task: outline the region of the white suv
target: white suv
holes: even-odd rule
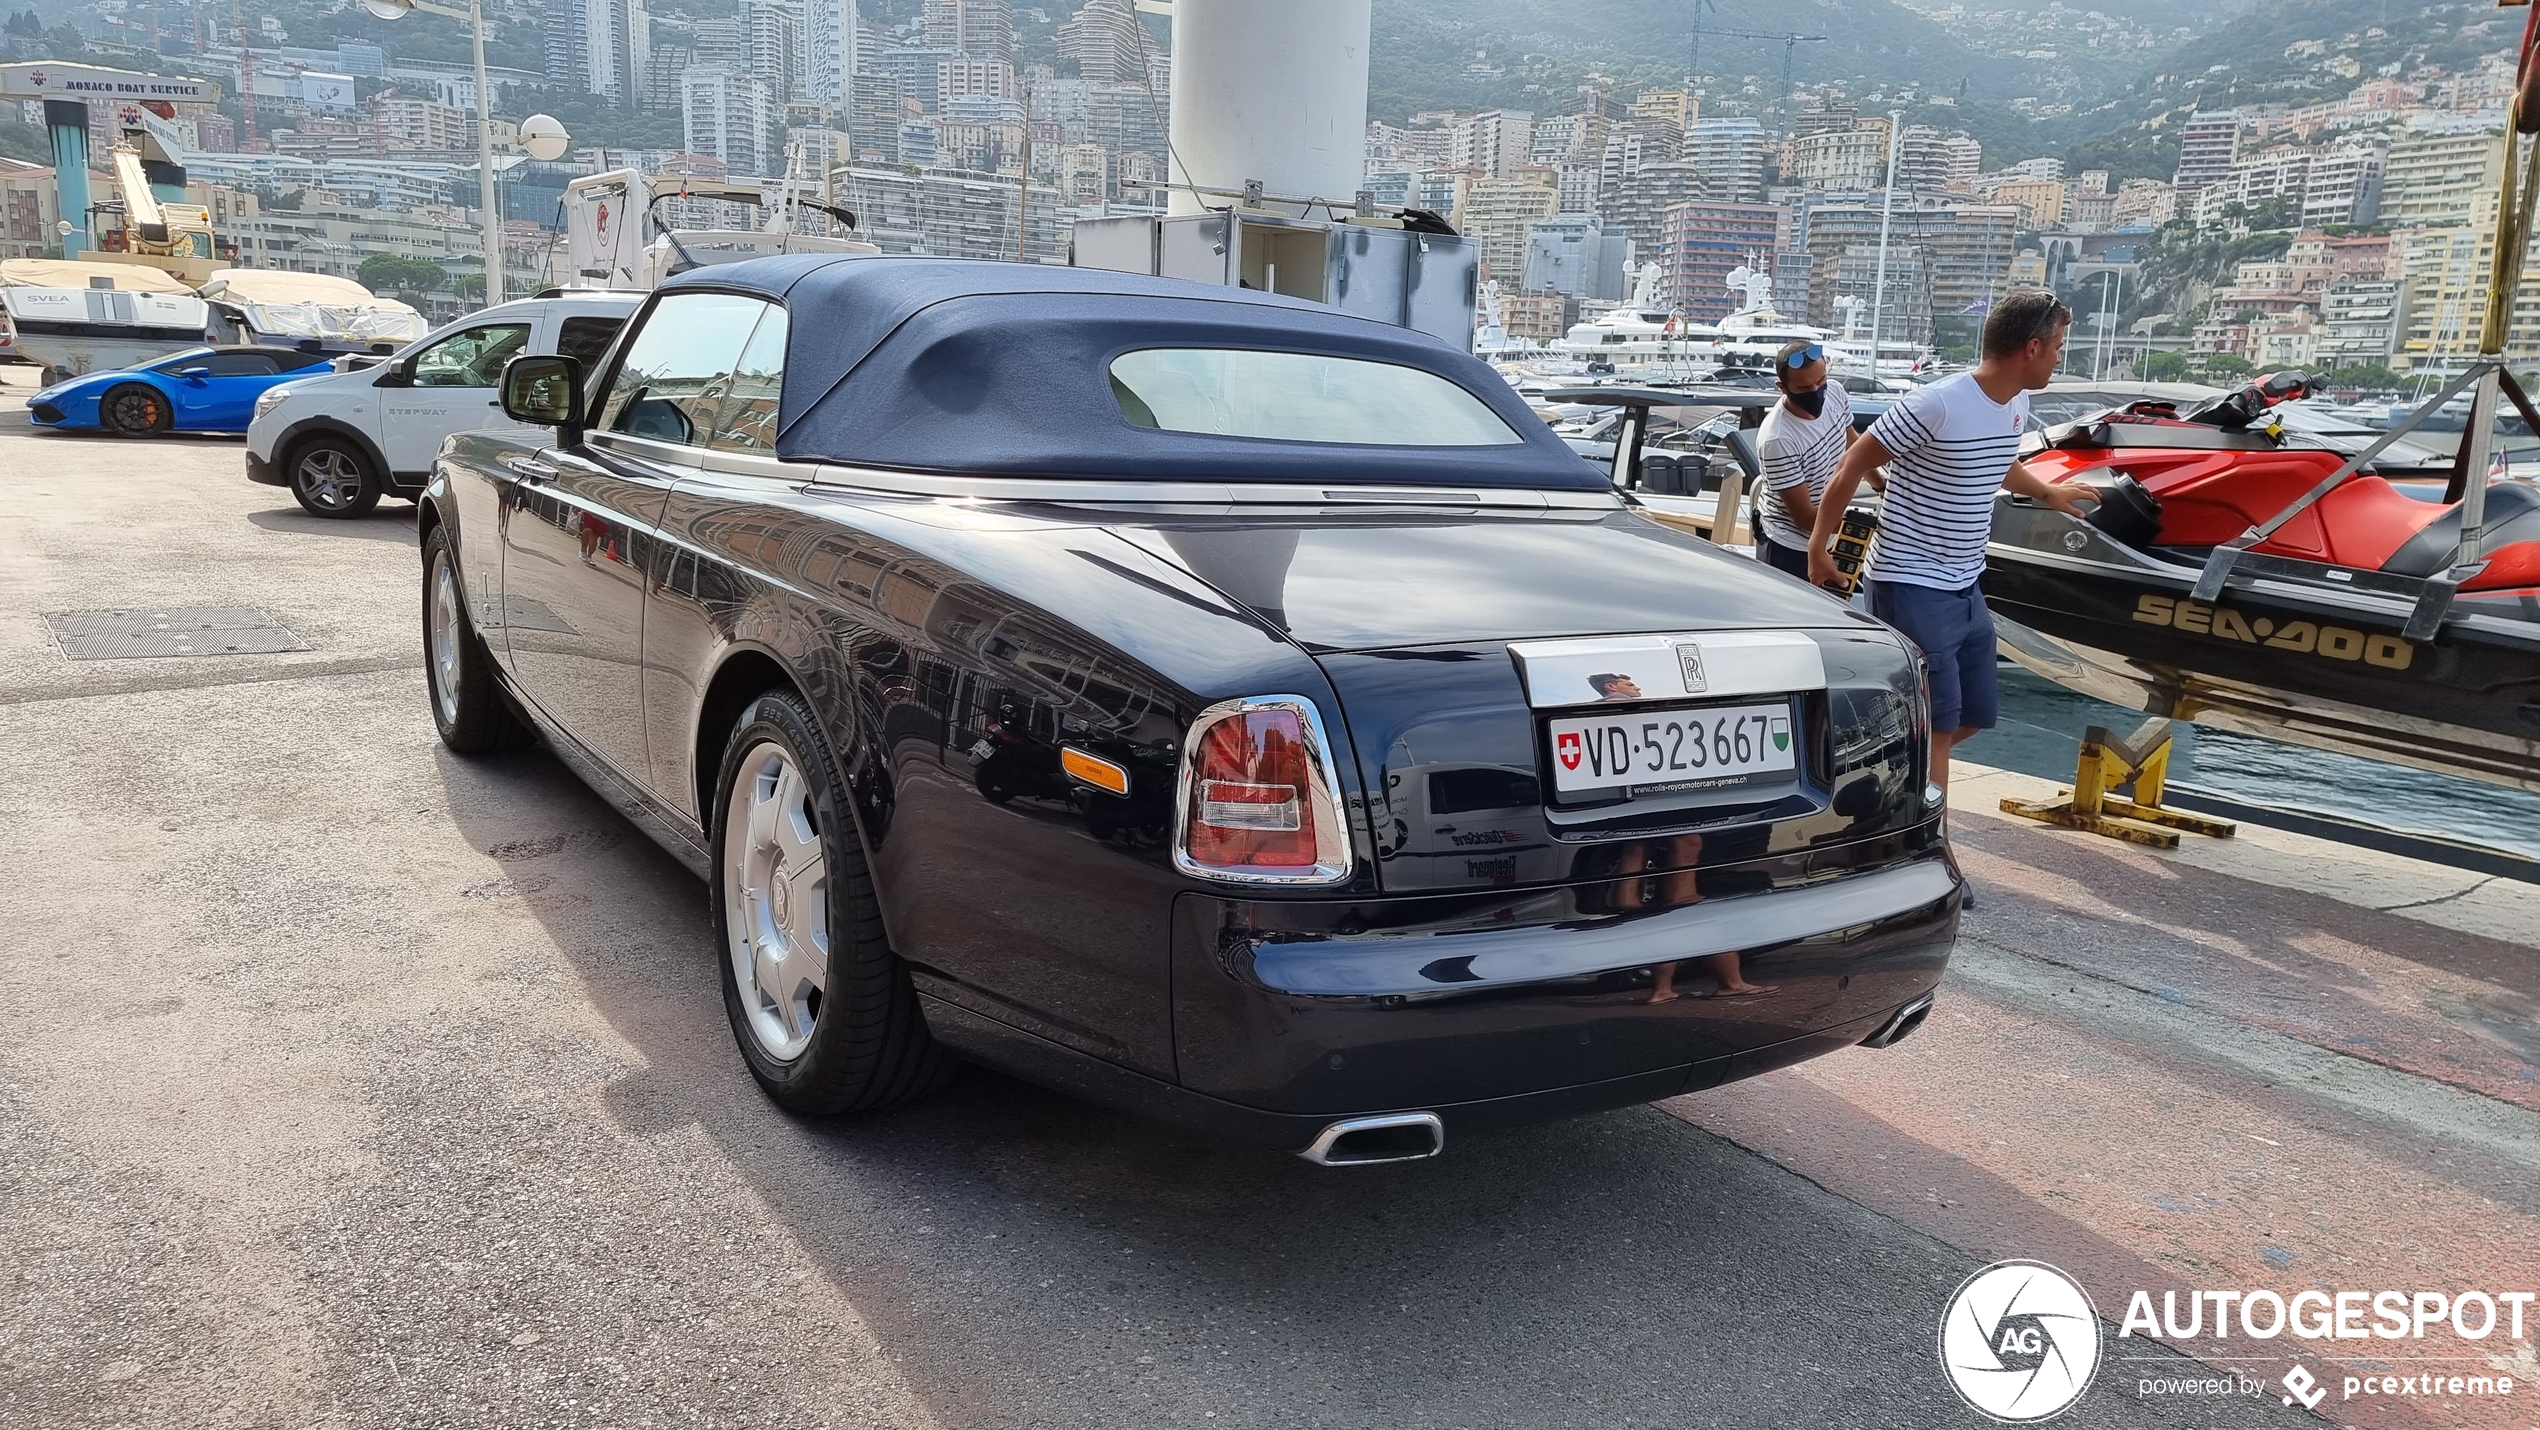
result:
[[[261,395],[247,434],[246,474],[254,481],[288,487],[304,510],[321,517],[355,517],[369,512],[384,494],[410,499],[422,492],[444,439],[462,431],[514,425],[502,414],[497,387],[505,362],[524,353],[574,356],[590,371],[645,295],[598,291],[563,292],[510,302],[466,316],[427,335],[377,365],[288,382]]]

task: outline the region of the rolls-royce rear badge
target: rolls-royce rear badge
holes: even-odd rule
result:
[[[1675,646],[1687,694],[1700,694],[1706,692],[1707,684],[1699,648],[1696,644],[1686,643]]]

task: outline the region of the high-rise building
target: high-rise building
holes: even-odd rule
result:
[[[1820,94],[1792,117],[1792,138],[1797,139],[1819,134],[1851,131],[1861,127],[1861,113],[1858,105],[1841,101],[1830,95]]]
[[[2006,273],[2017,254],[2014,242],[2022,217],[2017,206],[1969,204],[1950,194],[1908,193],[1899,188],[1888,223],[1891,259],[1899,246],[1922,250],[1934,319],[1981,316],[2005,287]],[[1806,321],[1831,328],[1839,321],[1835,306],[1843,258],[1853,246],[1880,243],[1883,199],[1878,195],[1829,196],[1804,198],[1798,205],[1799,248],[1806,250],[1809,273]],[[1895,273],[1891,268],[1889,292],[1894,293]]]
[[[1699,104],[1691,94],[1683,90],[1651,90],[1640,92],[1631,103],[1630,113],[1634,118],[1657,120],[1673,125],[1679,133],[1692,125],[1698,116]]]
[[[1098,204],[1110,196],[1110,154],[1099,145],[1078,143],[1065,145],[1059,150],[1058,186],[1066,202],[1077,204]]]
[[[1870,299],[1881,299],[1876,324],[1881,341],[1928,344],[1932,337],[1932,287],[1925,251],[1919,246],[1890,243],[1886,257],[1886,282],[1882,288],[1878,280],[1880,261],[1877,244],[1850,244],[1838,258],[1834,273],[1834,292],[1865,300],[1858,311],[1863,319],[1861,337],[1868,338]]]
[[[1784,183],[1821,191],[1859,192],[1883,187],[1887,179],[1889,125],[1884,119],[1873,119],[1853,129],[1821,129],[1791,138],[1781,178]]]
[[[918,100],[926,112],[932,113],[937,101],[937,69],[943,62],[964,59],[964,52],[957,49],[928,46],[916,48],[887,48],[860,52],[859,78],[886,75],[899,94]]]
[[[779,105],[801,97],[804,51],[800,12],[793,0],[741,0],[737,14],[745,33],[748,52],[747,71],[767,86],[773,101]]]
[[[782,156],[774,152],[773,138],[780,109],[765,81],[722,65],[693,66],[682,76],[683,126],[687,151],[719,158],[730,174],[763,175],[782,169]]]
[[[2242,122],[2238,111],[2198,112],[2183,120],[2179,161],[2172,182],[2182,199],[2228,177],[2238,155]]]
[[[2326,292],[2318,324],[2316,360],[2324,367],[2389,366],[2406,323],[2401,282],[2393,278],[2369,278],[2337,283]]]
[[[1130,0],[1089,0],[1058,29],[1058,43],[1061,56],[1076,63],[1083,79],[1101,82],[1143,81],[1146,56],[1156,47],[1146,42]]]
[[[1456,229],[1480,242],[1483,278],[1498,278],[1506,286],[1516,286],[1524,274],[1528,236],[1537,223],[1553,216],[1558,205],[1558,188],[1551,170],[1528,165],[1520,175],[1507,178],[1471,177],[1458,195],[1455,219]]]
[[[2000,183],[1995,187],[1993,198],[1997,204],[2016,206],[2022,213],[2023,226],[2029,228],[2055,228],[2064,220],[2067,195],[2064,183],[2047,179],[2023,178]]]
[[[2459,225],[2470,221],[2482,198],[2496,192],[2503,155],[2502,135],[2484,130],[2410,135],[2393,140],[2385,158],[2378,221],[2395,227]]]
[[[837,201],[859,215],[859,234],[891,253],[920,253],[946,257],[1010,260],[1016,256],[1017,183],[1013,179],[941,172],[916,173],[853,167],[832,174]],[[1067,204],[1057,189],[1031,184],[1026,214],[1025,250],[1029,260],[1050,263],[1063,260],[1067,238]]]
[[[1944,138],[1937,129],[1926,125],[1906,125],[1896,139],[1895,183],[1899,188],[1938,192],[1949,187],[1957,171],[1957,158],[1950,139]]]
[[[1698,120],[1684,133],[1683,160],[1701,176],[1701,198],[1733,203],[1760,203],[1764,196],[1764,168],[1775,142],[1759,121],[1752,118]]]
[[[1942,187],[1971,191],[1982,170],[1982,144],[1972,136],[1961,134],[1942,139],[1941,144],[1946,156],[1946,179]]]
[[[1629,293],[1632,259],[1629,238],[1618,229],[1607,228],[1590,214],[1564,212],[1534,224],[1527,241],[1521,285],[1524,291],[1561,293],[1584,299],[1618,301]]]
[[[1652,262],[1663,246],[1666,210],[1690,200],[1707,198],[1702,173],[1690,162],[1679,160],[1643,164],[1634,174],[1606,194],[1601,216],[1607,226],[1625,233],[1632,245],[1636,265]]]
[[[904,104],[914,102],[903,99],[897,75],[888,71],[862,70],[855,75],[845,118],[855,164],[867,166],[900,163],[898,140]]]
[[[1020,93],[1013,67],[1002,60],[987,60],[964,56],[941,61],[936,68],[936,109],[940,112],[966,96],[986,96],[998,100],[1018,100]]]
[[[1460,119],[1453,127],[1448,162],[1450,167],[1496,178],[1508,178],[1516,167],[1530,160],[1533,115],[1528,111],[1488,110]]]
[[[1674,204],[1662,214],[1660,250],[1636,254],[1639,262],[1657,261],[1662,267],[1662,295],[1672,305],[1699,321],[1716,321],[1739,306],[1742,295],[1733,295],[1726,284],[1729,273],[1742,266],[1766,271],[1773,255],[1787,244],[1791,212],[1778,206],[1704,200]]]
[[[1000,60],[1011,66],[1016,58],[1016,34],[1009,0],[924,0],[921,13],[926,43],[929,48],[952,49],[982,59]]]
[[[2305,227],[2332,224],[2369,226],[2378,222],[2389,139],[2383,134],[2357,134],[2340,137],[2311,161],[2303,194],[2300,218]]]
[[[802,0],[801,25],[802,55],[800,65],[802,97],[813,102],[831,105],[843,116],[851,112],[858,61],[860,30],[858,0]]]
[[[604,96],[613,105],[631,106],[640,102],[644,89],[644,72],[651,55],[650,18],[643,0],[556,0],[546,14],[547,71],[556,83],[572,91]]]

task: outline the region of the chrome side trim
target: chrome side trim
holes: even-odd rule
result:
[[[1427,509],[1620,510],[1621,496],[1607,489],[1495,489],[1461,490],[1390,487],[1333,487],[1316,484],[1136,481],[1089,478],[1039,478],[905,472],[840,464],[782,463],[790,475],[814,486],[901,497],[1131,506],[1254,507],[1258,506],[1351,507],[1413,506]]]
[[[1308,1147],[1296,1155],[1322,1166],[1377,1165],[1439,1156],[1443,1151],[1444,1124],[1434,1112],[1420,1112],[1373,1116],[1340,1120],[1327,1126]],[[1415,1128],[1426,1132],[1429,1138],[1428,1150],[1373,1156],[1353,1156],[1336,1146],[1342,1139],[1353,1134]]]

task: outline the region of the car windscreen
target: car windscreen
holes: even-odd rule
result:
[[[1471,392],[1438,375],[1394,364],[1316,354],[1242,349],[1158,348],[1123,353],[1110,364],[1111,390],[1124,418],[1134,425],[1161,430],[1278,440],[1388,446],[1448,447],[1518,445],[1525,440]]]

